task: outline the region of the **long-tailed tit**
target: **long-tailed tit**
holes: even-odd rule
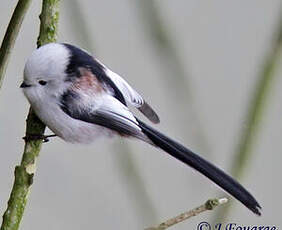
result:
[[[190,150],[141,121],[133,115],[127,106],[127,103],[132,105],[145,115],[152,123],[159,123],[158,115],[154,111],[138,93],[122,78],[86,52],[72,45],[56,43],[51,43],[41,47],[34,51],[27,61],[24,70],[24,80],[21,87],[32,108],[39,118],[58,136],[68,142],[77,143],[90,143],[101,136],[110,136],[119,135],[123,137],[133,137],[139,139],[163,150],[174,157],[195,169],[207,177],[233,196],[255,213],[260,215],[260,206],[254,197],[241,185],[231,177],[218,168]]]

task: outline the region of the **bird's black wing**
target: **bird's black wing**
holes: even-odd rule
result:
[[[128,108],[117,99],[111,95],[105,90],[92,72],[80,67],[81,77],[75,80],[66,92],[62,94],[59,104],[60,108],[69,116],[75,119],[105,127],[123,136],[135,137],[148,142],[148,138],[144,135],[135,118]]]
[[[69,81],[74,81],[78,77],[82,76],[80,70],[81,68],[88,69],[95,76],[102,86],[106,89],[117,99],[123,104],[126,105],[126,102],[128,102],[138,109],[141,112],[153,123],[159,123],[159,118],[155,111],[151,107],[122,77],[115,73],[110,70],[96,59],[86,52],[72,45],[68,44],[63,44],[70,50],[71,54],[69,59],[69,63],[67,67],[67,76]]]
[[[110,77],[106,74],[104,70],[104,66],[93,58],[92,56],[85,51],[80,49],[79,48],[69,44],[63,43],[71,52],[69,60],[69,63],[66,70],[68,79],[65,80],[73,82],[76,78],[81,76],[81,72],[80,69],[82,68],[87,69],[92,72],[92,73],[95,77],[100,83],[100,84],[112,93],[115,98],[119,100],[122,104],[126,105],[126,101],[122,93],[115,84]]]

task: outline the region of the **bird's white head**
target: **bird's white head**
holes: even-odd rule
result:
[[[47,96],[54,96],[58,95],[65,90],[65,86],[67,87],[64,82],[66,78],[66,69],[69,62],[70,53],[68,48],[62,44],[58,43],[50,43],[35,50],[28,59],[25,65],[24,72],[24,80],[21,86],[26,97],[27,97],[31,104],[33,104],[34,100],[40,100],[40,98],[44,98]]]

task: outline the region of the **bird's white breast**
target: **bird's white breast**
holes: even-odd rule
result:
[[[101,126],[75,119],[66,114],[60,107],[55,100],[56,99],[49,98],[49,100],[44,100],[44,103],[37,101],[36,103],[30,102],[36,114],[41,119],[43,123],[47,125],[49,129],[53,131],[56,135],[68,142],[75,143],[82,143],[86,144],[90,143],[94,141],[100,137],[112,137],[115,133],[115,132]]]

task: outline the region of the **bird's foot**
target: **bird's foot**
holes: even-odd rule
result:
[[[30,141],[39,140],[43,140],[44,143],[49,142],[49,138],[52,137],[58,136],[54,134],[52,135],[48,135],[32,134],[28,134],[24,137],[23,138],[26,142]]]

